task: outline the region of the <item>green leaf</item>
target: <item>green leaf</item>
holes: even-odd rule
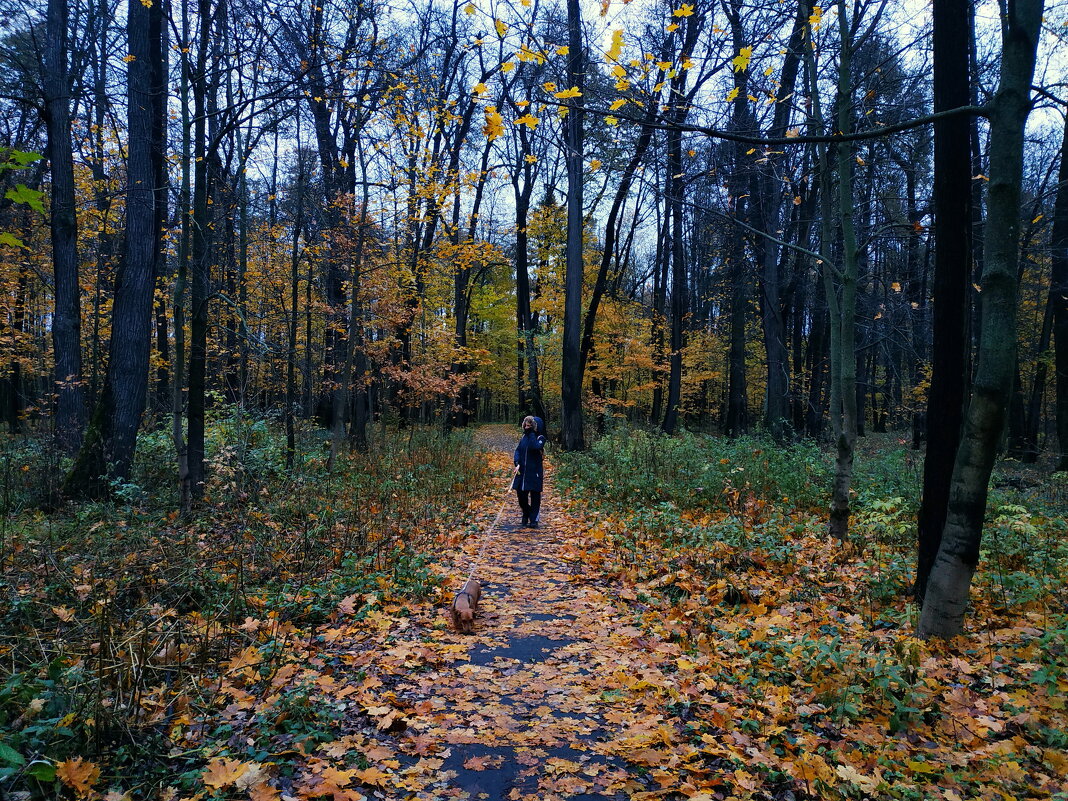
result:
[[[39,153],[29,152],[14,150],[9,153],[10,159],[15,162],[21,167],[24,167],[43,158]]]
[[[45,211],[42,200],[44,193],[38,190],[31,189],[20,183],[13,189],[9,189],[4,196],[16,203],[28,205],[32,208],[42,213]]]
[[[18,237],[6,232],[0,232],[0,245],[6,245],[12,247],[26,249],[25,245]]]
[[[17,751],[4,743],[0,743],[0,760],[6,764],[18,766],[25,764],[25,758]]]
[[[55,781],[56,775],[56,768],[54,764],[43,760],[39,760],[30,764],[25,773],[43,783],[47,784]]]

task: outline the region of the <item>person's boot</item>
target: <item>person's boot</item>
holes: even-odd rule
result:
[[[528,515],[524,514],[522,518],[522,526],[528,526],[529,522],[529,518]]]

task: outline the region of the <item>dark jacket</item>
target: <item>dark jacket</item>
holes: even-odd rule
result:
[[[545,443],[545,436],[534,431],[526,431],[514,451],[514,464],[521,466],[519,474],[515,476],[511,489],[518,490],[542,492],[543,487],[543,450]]]

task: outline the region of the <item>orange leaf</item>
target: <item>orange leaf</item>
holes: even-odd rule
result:
[[[217,789],[236,783],[247,771],[249,767],[246,763],[236,760],[222,758],[211,760],[202,775],[202,779],[206,787]]]
[[[95,763],[86,761],[81,757],[76,757],[60,762],[56,766],[56,777],[65,785],[73,789],[80,796],[88,794],[92,787],[100,779],[100,769]]]

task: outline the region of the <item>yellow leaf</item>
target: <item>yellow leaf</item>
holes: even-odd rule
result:
[[[598,159],[591,159],[589,166],[591,172],[598,170],[603,163]]]
[[[616,78],[622,78],[626,76],[626,71],[624,67],[618,64],[617,64],[612,67],[611,72],[612,76]]]
[[[485,124],[482,131],[490,143],[504,133],[503,120],[500,114],[494,106],[490,106],[485,109]]]
[[[818,30],[821,24],[822,16],[822,8],[819,6],[814,6],[813,11],[808,20],[808,22],[813,31]]]
[[[892,282],[891,286],[891,290],[895,292],[900,292],[901,290],[901,286],[899,282]]]
[[[574,86],[568,89],[554,93],[554,97],[561,99],[568,99],[582,96],[582,92],[576,87]]]
[[[667,25],[665,30],[670,33],[676,31],[679,27],[677,23],[672,23]]]
[[[473,92],[478,95],[483,95],[489,90],[486,84],[482,82],[478,82],[473,89]]]
[[[502,73],[508,73],[515,68],[515,63],[511,61],[502,64],[501,69]]]
[[[507,32],[508,28],[506,23],[499,19],[495,19],[494,24],[499,37],[504,37]]]
[[[561,56],[565,56],[569,54],[569,46],[561,46],[556,48],[556,54]]]
[[[614,111],[620,109],[626,104],[627,100],[625,98],[621,98],[614,101],[610,104],[610,110]]]
[[[734,72],[744,71],[748,68],[752,55],[752,47],[741,47],[738,55],[731,60],[734,67]]]
[[[515,124],[521,124],[525,125],[532,130],[536,128],[540,120],[529,113],[528,113],[515,120]]]
[[[694,4],[682,4],[680,8],[676,9],[672,13],[674,17],[687,17],[693,15],[694,11]]]
[[[529,154],[525,156],[525,161],[530,164],[535,164],[539,159],[533,155]]]
[[[604,121],[609,125],[613,126],[618,125],[619,119],[613,116],[607,116]]]
[[[736,87],[729,92],[726,97],[726,102],[732,102],[738,97],[739,93],[739,89]]]
[[[795,138],[799,136],[800,132],[799,128],[795,127],[787,130],[785,134],[786,138]]]
[[[390,786],[394,781],[394,777],[373,766],[365,770],[353,770],[352,772],[362,783],[376,786],[385,787]]]
[[[658,61],[656,66],[660,69],[665,70],[671,69],[673,63],[666,61]]]
[[[132,54],[128,54],[122,59],[126,63],[130,63],[136,60],[136,56]]]
[[[553,81],[543,83],[542,87],[545,92],[554,92],[557,90],[557,86]]]
[[[468,15],[474,15],[476,11],[475,7],[472,3],[468,3],[463,9],[464,13]]]
[[[140,0],[141,4],[146,8],[151,8],[153,4],[153,0]]]
[[[851,766],[845,765],[837,765],[835,771],[838,777],[859,787],[866,792],[874,792],[878,785],[878,781],[859,772]]]
[[[611,44],[609,49],[606,53],[607,58],[611,61],[617,61],[621,55],[624,42],[623,37],[623,33],[621,29],[617,29],[613,31]]]

